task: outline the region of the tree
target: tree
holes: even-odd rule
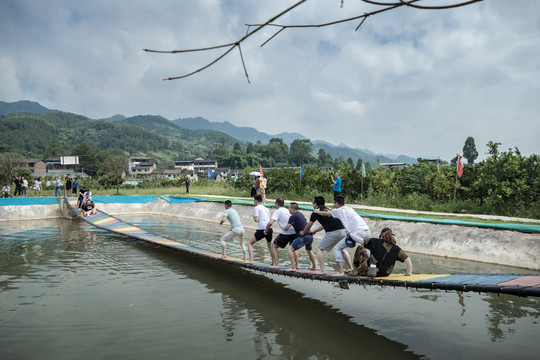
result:
[[[287,162],[288,158],[289,150],[288,146],[283,141],[283,139],[279,138],[271,138],[264,152],[264,155],[269,158],[273,158],[274,162]]]
[[[61,143],[59,139],[55,139],[52,141],[47,145],[44,157],[45,158],[52,156],[61,156],[64,154],[64,150]]]
[[[92,176],[96,175],[101,169],[105,159],[109,156],[106,152],[101,152],[96,146],[91,146],[85,142],[84,142],[74,147],[71,154],[79,156],[79,164],[83,171]]]
[[[0,181],[2,186],[7,183],[11,183],[16,176],[18,175],[17,170],[24,166],[24,159],[21,154],[13,153],[6,152],[4,153],[0,153]]]
[[[290,146],[289,159],[292,164],[299,166],[303,164],[309,163],[315,160],[312,154],[312,149],[313,145],[309,139],[295,139]]]
[[[326,153],[326,152],[324,149],[320,148],[318,154],[318,164],[321,166],[333,164],[334,160],[330,154]]]
[[[476,159],[477,159],[478,155],[475,144],[475,141],[473,137],[469,136],[466,140],[463,149],[463,157],[467,159],[468,164],[473,164]]]
[[[105,186],[117,185],[121,184],[123,180],[122,175],[127,171],[128,163],[128,158],[124,156],[112,156],[105,160],[103,166],[103,170],[105,173],[99,180],[100,185]]]

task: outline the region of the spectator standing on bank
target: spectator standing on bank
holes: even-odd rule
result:
[[[21,189],[22,181],[21,176],[18,176],[14,181],[15,191],[13,197],[20,197],[21,193]]]
[[[55,189],[55,197],[61,197],[61,188],[62,184],[61,179],[60,181],[58,177],[57,176],[53,182],[53,185]]]
[[[36,197],[41,196],[42,184],[42,179],[43,178],[39,177],[34,181],[34,187],[35,195]]]
[[[340,175],[337,171],[335,174],[335,179],[332,175],[331,178],[333,183],[332,187],[333,187],[334,194],[334,198],[339,195],[342,195],[342,184],[341,180]]]
[[[72,194],[75,196],[79,195],[78,194],[78,188],[80,184],[80,183],[77,178],[74,178],[74,180],[72,184]]]
[[[27,196],[28,183],[27,179],[23,178],[25,177],[23,176],[20,178],[22,179],[21,190],[22,194],[21,195],[25,197]]]
[[[70,196],[72,191],[72,179],[70,175],[71,174],[67,174],[65,184],[65,194],[66,196]]]
[[[186,193],[189,193],[190,182],[188,177],[185,181]]]
[[[265,177],[261,177],[259,181],[259,194],[260,194],[262,198],[262,202],[265,203],[266,201],[266,193],[267,181]]]

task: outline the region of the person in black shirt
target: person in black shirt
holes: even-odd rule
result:
[[[393,270],[396,261],[404,262],[407,270],[406,275],[408,276],[412,275],[412,263],[410,257],[396,244],[396,240],[392,231],[390,228],[385,228],[381,231],[380,238],[372,238],[365,241],[365,249],[370,251],[369,263],[376,266],[377,270],[377,277],[385,277],[391,274]],[[354,258],[354,269],[348,274],[353,275],[362,274],[360,267],[366,255],[361,253],[361,247],[359,247],[356,252]]]
[[[321,195],[314,198],[313,205],[314,211],[311,215],[309,221],[304,229],[300,234],[300,236],[304,236],[311,228],[315,221],[319,222],[321,226],[314,230],[311,230],[312,235],[325,229],[326,233],[317,246],[317,259],[319,263],[319,268],[322,273],[326,273],[324,260],[325,256],[324,251],[328,252],[332,250],[336,244],[347,236],[345,228],[339,219],[332,217],[324,216],[319,214],[319,211],[325,211],[329,210],[325,206],[325,199]]]

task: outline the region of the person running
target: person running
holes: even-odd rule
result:
[[[303,231],[300,232],[300,236],[306,235],[311,228],[315,221],[319,222],[321,226],[311,232],[313,235],[320,231],[325,230],[326,233],[317,246],[317,259],[319,263],[319,268],[321,273],[326,273],[324,260],[325,256],[324,251],[328,252],[334,248],[338,242],[345,238],[347,234],[343,225],[339,219],[332,217],[324,216],[317,213],[317,210],[322,211],[328,210],[325,205],[325,199],[321,196],[315,196],[313,203],[314,211],[311,215],[309,221],[306,225]]]
[[[349,271],[353,269],[350,256],[346,249],[348,247],[354,247],[357,243],[363,246],[365,241],[371,239],[371,233],[369,228],[365,221],[352,208],[345,205],[345,199],[343,195],[337,195],[334,200],[334,209],[325,211],[316,210],[315,212],[324,216],[332,216],[339,219],[343,225],[347,233],[347,237],[342,239],[335,247],[334,250],[335,257],[341,274],[344,274],[343,260],[347,263]],[[347,239],[350,239],[348,243]]]
[[[272,268],[279,268],[279,257],[278,248],[285,248],[289,244],[297,237],[294,228],[290,229],[290,225],[286,231],[285,228],[288,224],[289,218],[291,215],[289,211],[284,206],[284,201],[281,197],[275,200],[275,206],[276,210],[274,211],[270,220],[266,226],[265,233],[266,235],[276,220],[281,229],[281,233],[277,236],[271,244],[270,249],[272,260]]]
[[[238,214],[236,210],[232,208],[232,203],[230,200],[226,200],[224,204],[225,210],[222,217],[220,221],[221,226],[227,219],[231,225],[231,230],[221,237],[220,241],[222,249],[222,256],[226,258],[226,241],[236,236],[239,238],[240,244],[242,250],[243,256],[243,260],[246,260],[246,252],[245,245],[243,241],[245,232],[243,228]]]
[[[267,245],[270,251],[273,232],[271,227],[265,234],[266,226],[270,220],[270,213],[268,209],[262,203],[262,199],[261,195],[256,195],[254,198],[254,203],[255,207],[253,211],[253,217],[254,221],[258,223],[256,231],[249,241],[248,244],[249,258],[249,262],[253,264],[253,245],[264,237],[267,241]]]
[[[377,271],[377,277],[385,277],[391,274],[393,270],[396,261],[404,262],[406,266],[406,276],[412,275],[412,262],[409,256],[396,244],[396,240],[390,228],[385,228],[381,231],[380,238],[374,238],[368,239],[365,243],[365,248],[371,251],[369,261],[371,265],[376,265]],[[355,275],[359,272],[359,266],[365,255],[361,254],[362,247],[358,247],[354,257],[355,268],[348,274]]]
[[[298,250],[305,246],[307,252],[313,267],[308,270],[316,271],[316,265],[315,256],[312,251],[313,236],[311,232],[309,231],[302,236],[300,234],[306,226],[307,222],[305,217],[299,210],[298,204],[296,202],[292,202],[289,206],[290,217],[287,225],[284,229],[288,230],[291,226],[294,229],[296,238],[293,240],[288,249],[288,253],[291,265],[288,271],[296,271],[299,267],[299,259]]]

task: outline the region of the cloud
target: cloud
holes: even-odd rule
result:
[[[226,50],[183,54],[153,54],[142,52],[143,48],[166,50],[204,47],[236,41],[246,33],[245,23],[260,24],[292,4],[287,0],[265,2],[216,0],[143,2],[126,0],[82,2],[55,0],[46,2],[4,0],[0,4],[0,65],[2,69],[0,100],[32,99],[50,107],[99,118],[121,113],[127,116],[142,114],[159,114],[171,119],[202,116],[212,121],[228,121],[239,126],[251,126],[271,134],[287,131],[301,133],[309,137],[385,153],[396,153],[414,156],[435,155],[448,160],[461,150],[467,136],[473,136],[481,155],[488,140],[502,142],[502,148],[517,146],[526,154],[539,153],[540,73],[540,29],[538,25],[539,2],[516,0],[511,2],[491,1],[446,11],[424,11],[404,8],[371,17],[355,32],[358,22],[314,29],[288,29],[261,48],[261,44],[276,32],[275,28],[264,29],[242,44],[242,53],[252,84],[246,81],[239,52],[235,50],[211,68],[183,80],[163,81],[166,77],[186,74],[205,66]],[[361,2],[330,2],[308,2],[277,21],[284,24],[318,24],[361,14],[373,8]]]

